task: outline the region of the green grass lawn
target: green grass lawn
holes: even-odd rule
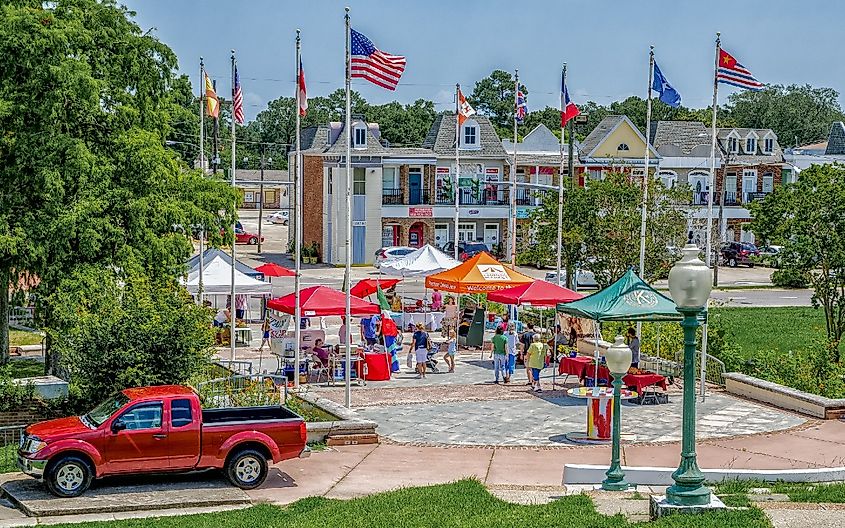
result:
[[[711,313],[720,316],[721,325],[725,330],[728,341],[741,345],[744,355],[749,356],[759,350],[777,350],[785,352],[792,350],[806,349],[815,339],[826,340],[825,320],[823,310],[809,307],[751,307],[747,308],[712,308]]]
[[[44,363],[36,360],[28,359],[12,359],[9,363],[9,370],[12,378],[16,379],[29,377],[42,376],[44,375]]]
[[[10,334],[9,338],[10,342],[10,346],[32,345],[41,344],[43,337],[40,333],[18,330],[10,330]]]
[[[5,446],[0,446],[0,473],[6,473],[18,471],[16,465],[16,458],[17,444],[10,444]]]
[[[123,528],[155,526],[159,528],[252,528],[258,527],[311,528],[339,527],[398,528],[434,527],[439,528],[523,527],[538,528],[550,527],[611,528],[635,526],[645,528],[770,528],[770,524],[761,510],[728,511],[697,516],[673,516],[654,523],[629,524],[621,515],[610,517],[598,514],[589,498],[582,495],[564,497],[546,505],[524,506],[507,503],[494,497],[477,481],[465,480],[453,484],[405,489],[347,501],[318,498],[303,499],[285,508],[268,505],[261,505],[241,510],[199,515],[64,525],[68,527],[89,526],[93,528],[119,527]]]
[[[715,492],[729,505],[742,506],[750,505],[754,495],[747,492],[752,488],[766,488],[775,494],[786,494],[792,502],[823,503],[845,503],[845,483],[796,483],[778,482],[770,483],[753,481],[726,481],[715,485]]]

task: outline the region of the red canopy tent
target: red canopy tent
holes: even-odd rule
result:
[[[383,278],[381,279],[364,279],[355,284],[350,291],[351,294],[357,297],[362,298],[377,292],[379,284],[383,290],[394,286],[400,282],[400,279],[391,279]]]
[[[300,302],[301,316],[306,317],[332,316],[334,315],[341,316],[345,314],[345,293],[325,286],[320,285],[307,288],[300,291]],[[355,316],[373,314],[377,314],[381,311],[379,305],[368,302],[352,296],[350,300],[351,314]],[[267,304],[268,308],[294,315],[295,307],[295,292],[285,296],[270,300]]]
[[[274,263],[266,263],[254,269],[268,277],[292,277],[297,276],[295,272],[289,269]]]
[[[559,302],[569,302],[581,299],[584,295],[571,290],[543,280],[537,280],[531,283],[523,284],[513,287],[488,293],[487,297],[489,301],[497,302],[505,304],[531,306],[555,307]]]

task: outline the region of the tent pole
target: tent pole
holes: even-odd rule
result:
[[[598,387],[599,356],[599,344],[598,346],[599,338],[599,321],[595,319],[594,323],[595,345],[595,353],[594,351],[596,365],[594,371],[594,389]]]
[[[552,354],[551,366],[552,368],[552,390],[556,389],[555,388],[556,378],[557,358],[558,344],[557,319],[557,314],[556,308],[553,317],[553,322],[555,334],[554,335],[554,348]],[[559,274],[559,268],[558,271]],[[559,280],[558,283],[559,286]]]

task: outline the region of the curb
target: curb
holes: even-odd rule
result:
[[[766,470],[742,469],[701,469],[707,482],[717,482],[727,480],[751,480],[797,482],[828,482],[845,480],[845,467],[830,468],[790,469]],[[646,467],[637,467],[623,466],[626,479],[630,484],[668,486],[674,483],[671,475],[678,468]],[[593,484],[600,483],[605,477],[608,466],[604,465],[572,464],[565,464],[563,475],[563,484]]]

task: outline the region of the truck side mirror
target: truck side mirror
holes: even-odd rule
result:
[[[111,426],[111,430],[113,434],[117,434],[118,432],[126,429],[127,427],[126,423],[121,420],[118,419],[113,422]]]

